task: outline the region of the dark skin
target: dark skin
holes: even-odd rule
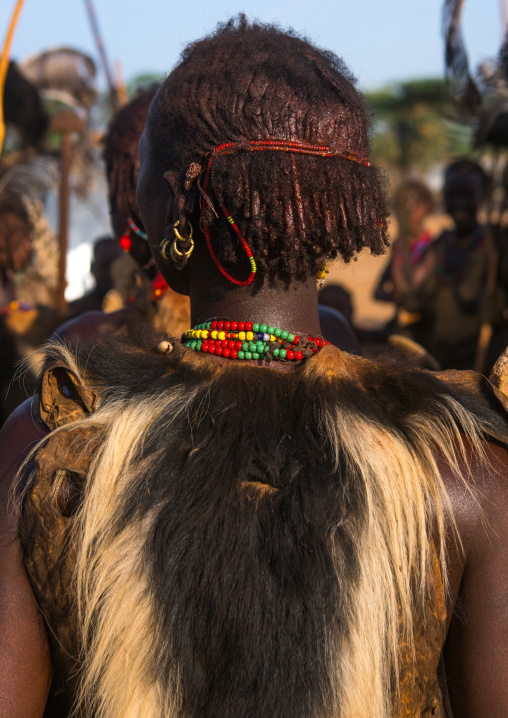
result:
[[[485,197],[485,191],[482,180],[477,173],[472,171],[464,174],[452,174],[447,178],[444,190],[444,199],[447,211],[455,222],[455,232],[459,240],[468,240],[478,225],[477,214]]]
[[[48,644],[42,618],[38,610],[22,561],[20,544],[17,535],[17,519],[9,503],[9,498],[15,476],[19,466],[31,448],[47,433],[47,429],[37,417],[38,411],[35,407],[32,412],[32,400],[26,400],[10,417],[0,432],[0,449],[2,460],[0,475],[0,634],[1,638],[0,657],[0,718],[33,718],[42,716],[50,687],[52,671]]]
[[[485,448],[493,468],[488,470],[476,460],[467,446],[463,472],[466,476],[470,467],[477,496],[476,502],[462,482],[455,478],[444,460],[439,463],[462,544],[462,551],[456,547],[451,519],[447,516],[449,598],[448,605],[448,634],[444,653],[447,676],[455,718],[499,718],[508,716],[508,687],[504,677],[508,674],[508,593],[506,582],[508,570],[508,490],[506,479],[508,463],[505,451],[486,443]],[[31,404],[25,403],[8,421],[0,434],[1,469],[0,480],[1,497],[0,533],[3,537],[0,563],[0,718],[41,718],[51,675],[48,647],[40,618],[21,561],[15,517],[6,511],[6,500],[17,467],[32,443],[44,435],[45,428],[31,415]],[[224,281],[207,254],[197,218],[193,218],[196,249],[186,268],[180,272],[156,257],[165,277],[174,290],[190,292],[194,324],[220,315],[233,318],[243,316],[314,334],[320,333],[315,280],[274,287],[232,287]],[[138,186],[138,200],[151,246],[159,244],[164,236],[171,236],[171,225],[178,219],[184,228],[188,219],[182,212],[181,191],[175,178],[164,174],[151,154],[150,139],[146,133],[141,144],[142,169]]]

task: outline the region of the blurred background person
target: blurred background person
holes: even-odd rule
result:
[[[73,301],[68,304],[68,315],[72,317],[88,311],[102,311],[104,300],[107,294],[113,287],[113,282],[111,266],[115,260],[123,254],[122,248],[118,242],[110,237],[102,237],[95,241],[93,248],[93,256],[90,268],[91,273],[95,282],[94,288],[89,292],[78,299]]]

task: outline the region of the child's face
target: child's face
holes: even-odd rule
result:
[[[472,230],[476,227],[477,221],[477,213],[481,205],[484,198],[484,193],[482,181],[475,173],[471,172],[463,175],[452,175],[446,182],[444,189],[444,197],[446,208],[453,220],[459,233],[464,233]]]
[[[421,200],[416,200],[412,205],[409,210],[409,218],[410,228],[413,232],[417,232],[421,231],[423,221],[430,211],[430,207],[428,203]]]

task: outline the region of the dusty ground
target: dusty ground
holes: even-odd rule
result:
[[[394,309],[392,304],[374,300],[372,296],[380,276],[388,260],[389,250],[386,255],[379,257],[371,256],[366,250],[360,254],[356,262],[351,261],[348,266],[337,261],[331,268],[326,280],[327,283],[340,283],[353,294],[354,314],[354,323],[363,328],[373,328],[381,326],[393,316]],[[450,226],[450,219],[447,215],[437,214],[428,217],[425,223],[426,227],[434,234],[440,233],[445,227]],[[392,237],[396,237],[396,227],[394,226],[391,232]]]

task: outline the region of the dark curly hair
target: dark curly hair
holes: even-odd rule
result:
[[[358,155],[367,157],[369,148],[367,111],[362,97],[355,88],[355,81],[343,62],[330,52],[319,50],[292,32],[284,32],[275,26],[250,23],[242,15],[218,27],[215,33],[186,47],[178,64],[159,90],[150,110],[149,130],[157,153],[167,169],[178,170],[183,190],[187,171],[193,162],[204,168],[212,150],[223,143],[274,139],[324,145],[334,150],[352,150]],[[340,158],[326,158],[282,152],[258,152],[241,151],[219,157],[213,164],[216,191],[250,245],[258,267],[270,277],[303,279],[318,270],[325,260],[340,255],[347,262],[366,246],[375,254],[383,253],[387,244],[387,204],[383,179],[377,169]],[[219,259],[226,264],[242,262],[248,268],[239,243],[216,203],[218,217],[208,208],[205,220],[211,227]],[[195,181],[185,192],[188,217],[195,213],[199,204],[199,187]]]
[[[148,111],[151,102],[159,88],[159,84],[153,84],[148,87],[139,91],[137,95],[128,103],[119,109],[113,117],[111,121],[104,139],[103,157],[105,161],[109,192],[109,204],[112,212],[118,211],[127,218],[131,217],[138,225],[142,226],[136,199],[136,185],[138,177],[140,164],[139,151],[139,139],[144,129]]]

